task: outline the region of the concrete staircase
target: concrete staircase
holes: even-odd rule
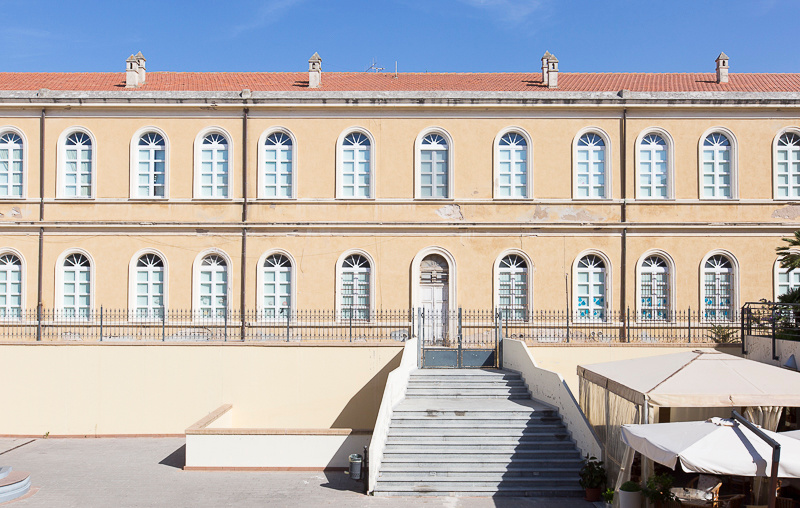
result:
[[[13,471],[11,467],[0,467],[0,504],[11,501],[28,493],[31,487],[30,474],[26,472]]]
[[[446,369],[424,369],[412,372],[404,399],[394,409],[374,495],[413,495],[577,497],[584,494],[578,483],[578,472],[582,464],[581,456],[556,410],[550,406],[531,399],[520,375],[500,370]]]

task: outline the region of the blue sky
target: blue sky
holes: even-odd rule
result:
[[[562,72],[714,72],[714,58],[723,50],[731,57],[731,72],[800,72],[800,52],[796,40],[800,1],[794,0],[595,1],[519,0],[305,0],[153,1],[86,0],[79,2],[24,0],[0,0],[3,24],[0,34],[0,71],[123,71],[125,57],[140,50],[146,56],[148,71],[306,71],[308,58],[316,51],[323,57],[323,71],[365,71],[375,58],[379,67],[393,72],[396,60],[400,72],[536,72],[540,66],[539,59],[546,49],[558,56]]]

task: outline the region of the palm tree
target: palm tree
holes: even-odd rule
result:
[[[794,238],[783,238],[782,241],[788,244],[776,248],[779,257],[780,265],[783,268],[793,269],[800,268],[800,230],[794,232]]]

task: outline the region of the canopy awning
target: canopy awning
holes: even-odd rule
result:
[[[653,406],[670,407],[695,407],[800,406],[800,373],[708,349],[700,349],[695,351],[578,366],[578,375],[636,404],[643,405],[647,399]]]

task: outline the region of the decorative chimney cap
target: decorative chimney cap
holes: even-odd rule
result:
[[[309,63],[314,62],[321,62],[322,60],[318,53],[316,51],[311,57],[309,60]]]
[[[126,63],[135,62],[137,61],[137,58],[132,54],[126,59]]]
[[[552,57],[553,55],[548,51],[546,51],[542,58],[544,59],[548,59]]]
[[[729,57],[723,52],[722,51],[718,57],[717,57],[716,61],[727,60],[729,60]]]
[[[555,56],[555,55],[550,54],[549,58],[548,56],[548,61],[553,62],[558,62],[558,60]]]

